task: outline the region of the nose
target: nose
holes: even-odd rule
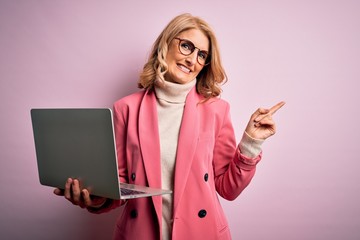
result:
[[[198,56],[197,48],[195,51],[186,57],[186,61],[190,66],[191,64],[191,66],[196,64],[197,60],[197,54]]]

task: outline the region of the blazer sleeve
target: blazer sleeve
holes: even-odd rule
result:
[[[240,194],[249,184],[255,173],[256,165],[261,159],[261,153],[253,159],[251,159],[241,154],[236,144],[234,130],[231,122],[230,113],[230,108],[227,102],[226,106],[222,108],[225,112],[220,113],[218,117],[218,131],[215,138],[215,143],[213,156],[215,183],[216,189],[220,196],[228,200],[235,200]]]

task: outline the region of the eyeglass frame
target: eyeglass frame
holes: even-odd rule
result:
[[[196,47],[194,43],[187,39],[183,39],[178,37],[173,38],[179,40],[178,47],[178,49],[182,55],[187,56],[191,55],[195,50],[196,49],[198,49],[197,58],[197,62],[202,66],[206,66],[210,64],[210,62],[208,60],[210,59],[210,55],[208,51],[202,50],[200,48]],[[189,54],[184,54],[181,50],[181,42],[184,41],[185,41],[192,44],[194,48],[193,49]],[[207,55],[205,62],[205,64],[201,64],[199,61],[199,53],[201,52],[205,52]]]

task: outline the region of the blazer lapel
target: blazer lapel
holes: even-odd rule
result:
[[[179,136],[177,151],[176,164],[175,169],[174,192],[174,213],[175,213],[180,199],[181,199],[190,170],[197,143],[199,132],[199,123],[198,118],[197,105],[200,101],[199,96],[196,91],[196,87],[194,87],[189,93],[186,100],[180,131]]]
[[[142,100],[139,111],[138,130],[139,139],[142,156],[146,174],[147,180],[150,187],[161,188],[160,144],[159,138],[158,123],[158,116],[157,111],[156,98],[154,92],[147,90]],[[159,196],[154,196],[152,198],[158,218],[159,224],[161,227],[161,218],[162,198]]]

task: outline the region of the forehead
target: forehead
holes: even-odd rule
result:
[[[194,45],[202,50],[209,50],[209,41],[206,35],[201,31],[197,29],[191,29],[180,33],[178,36],[180,38],[190,40]]]

